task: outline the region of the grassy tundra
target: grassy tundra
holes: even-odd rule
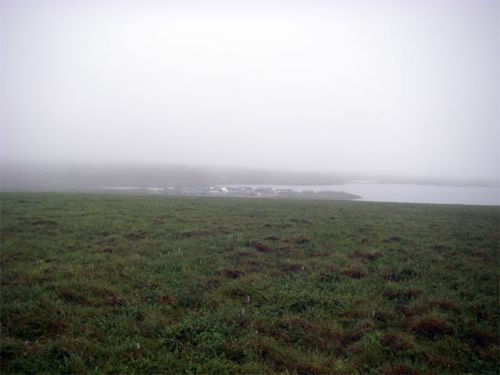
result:
[[[299,374],[350,373],[498,373],[499,331],[499,207],[489,207],[325,201],[168,198],[156,196],[2,193],[1,202],[1,373],[65,372],[78,373],[295,373]]]

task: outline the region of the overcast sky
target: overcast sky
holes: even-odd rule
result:
[[[422,177],[498,179],[500,139],[499,126],[499,24],[500,2],[479,0],[303,1],[45,1],[1,0],[1,113],[1,159],[101,161],[131,161],[253,167],[293,170],[366,173]]]

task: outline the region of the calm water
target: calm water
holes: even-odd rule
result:
[[[398,184],[388,184],[369,182],[354,182],[342,185],[314,186],[281,186],[273,185],[272,188],[289,188],[296,191],[305,190],[311,190],[318,191],[325,190],[342,191],[355,194],[360,195],[362,201],[399,202],[424,203],[457,204],[478,205],[500,205],[500,189],[496,187],[470,186],[450,186],[428,185]]]

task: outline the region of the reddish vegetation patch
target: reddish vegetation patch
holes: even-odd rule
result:
[[[388,299],[391,300],[409,300],[418,296],[421,294],[421,291],[416,289],[403,289],[401,290],[388,290],[384,291],[383,296]]]
[[[291,264],[286,267],[286,269],[287,271],[295,273],[295,272],[299,272],[304,270],[304,266],[300,264]]]
[[[280,271],[274,271],[270,273],[271,277],[280,277],[284,275],[284,273]]]
[[[264,263],[259,261],[253,260],[244,260],[239,263],[239,266],[248,272],[257,272],[261,271],[268,266]]]
[[[27,324],[40,325],[44,327],[43,331],[41,330],[37,330],[31,333],[29,337],[25,337],[25,339],[35,340],[40,342],[44,337],[52,337],[60,335],[67,332],[68,325],[63,319],[63,317],[52,317],[41,314],[41,315],[35,317]],[[4,363],[3,351],[2,353],[2,366]],[[2,371],[1,373],[3,374],[6,372]]]
[[[389,237],[383,241],[387,243],[394,242],[399,242],[403,239],[401,237],[397,236],[391,236]]]
[[[127,303],[126,302],[123,298],[117,296],[114,296],[107,298],[104,302],[105,305],[110,306],[123,306]]]
[[[470,254],[475,257],[486,258],[488,257],[488,253],[483,250],[479,250],[475,249],[477,250],[473,250]]]
[[[344,309],[346,310],[339,311],[338,316],[353,319],[361,319],[366,318],[368,312],[364,311],[349,309]]]
[[[58,222],[54,221],[55,220],[43,219],[39,219],[37,220],[33,220],[31,224],[34,225],[58,225]]]
[[[430,248],[437,251],[442,251],[448,249],[448,247],[444,245],[440,244],[433,244],[435,245],[431,245]]]
[[[216,279],[211,279],[207,281],[207,287],[210,288],[215,288],[219,287],[221,283],[220,280]]]
[[[329,266],[325,271],[320,274],[320,279],[321,281],[330,282],[339,282],[342,280],[341,279],[339,275],[339,268],[335,266]]]
[[[67,302],[75,302],[85,304],[83,303],[88,303],[88,300],[84,297],[75,293],[76,292],[71,289],[67,288],[60,288],[59,291],[59,296],[64,300]]]
[[[432,300],[428,303],[432,307],[437,307],[444,310],[451,311],[457,311],[458,309],[457,305],[453,302],[448,300],[443,300]]]
[[[146,231],[142,230],[136,230],[138,231],[134,231],[127,234],[126,237],[130,240],[141,240],[146,238]]]
[[[345,338],[343,344],[345,345],[349,345],[357,341],[361,340],[362,337],[366,334],[374,331],[375,329],[375,325],[371,322],[366,321],[362,321],[356,325],[349,333]],[[361,314],[363,315],[357,317],[357,319],[359,319],[365,314]],[[359,312],[356,313],[359,314]]]
[[[235,279],[239,278],[245,274],[241,271],[237,270],[225,270],[223,274],[227,277],[230,278]]]
[[[46,348],[44,344],[41,343],[37,340],[33,341],[24,341],[23,344],[24,345],[26,350],[34,354],[38,354],[43,352]],[[2,362],[13,359],[15,354],[9,351],[2,351]]]
[[[264,361],[272,364],[276,371],[283,371],[286,367],[291,368],[292,362],[287,358],[286,353],[283,353],[278,350],[264,341],[259,341],[256,348],[261,357]]]
[[[309,243],[311,240],[309,238],[305,237],[299,237],[292,240],[297,244],[302,244]]]
[[[271,248],[261,243],[256,243],[255,245],[255,249],[260,252],[270,253],[272,250]]]
[[[172,304],[176,302],[176,301],[175,297],[168,295],[158,295],[160,296],[155,296],[154,299],[156,302],[168,304]]]
[[[384,275],[384,278],[389,281],[399,282],[408,280],[416,276],[416,272],[410,269],[406,269],[399,272],[389,272]]]
[[[372,315],[374,320],[374,321],[379,322],[386,323],[391,321],[394,319],[394,315],[392,313],[382,310],[375,310]]]
[[[415,375],[417,374],[414,370],[407,366],[402,364],[397,364],[389,367],[385,368],[382,372],[383,375]]]
[[[318,257],[325,257],[329,255],[328,253],[324,252],[317,252],[313,254],[313,256]]]
[[[363,258],[368,260],[373,261],[382,256],[382,253],[378,252],[367,252],[359,250],[358,250],[353,254],[357,257]]]
[[[322,350],[333,344],[334,345],[345,342],[347,337],[344,332],[338,331],[331,328],[316,323],[312,323],[299,318],[298,319],[294,319],[285,323],[288,331],[299,332],[303,335],[303,342],[313,346],[319,346]]]
[[[223,350],[226,357],[232,361],[237,363],[242,364],[246,362],[247,355],[248,355],[244,349],[244,347],[241,343],[237,342],[232,338],[227,338],[223,344]]]
[[[473,331],[472,331],[470,336],[472,340],[474,345],[478,347],[486,347],[493,344],[497,342],[497,338],[495,334],[494,333],[481,330],[475,330]]]
[[[59,296],[65,300],[67,301],[71,301],[75,299],[75,295],[73,291],[71,289],[65,288],[61,288],[59,291]]]
[[[382,340],[382,344],[388,347],[391,351],[396,352],[408,350],[413,349],[413,345],[407,341],[406,340],[401,334],[397,333],[388,333],[383,336]]]
[[[359,279],[364,277],[367,275],[366,272],[358,267],[354,266],[352,266],[343,271],[343,274],[350,277],[355,279]]]
[[[279,239],[278,237],[274,236],[269,236],[265,238],[265,240],[272,241],[278,241]]]
[[[209,231],[204,231],[192,230],[194,231],[189,231],[183,232],[179,235],[182,237],[187,238],[197,238],[207,236],[211,234]]]
[[[102,253],[112,253],[112,248],[110,247],[106,247],[100,250]]]
[[[415,304],[408,306],[400,306],[399,305],[398,310],[407,317],[417,316],[422,315],[428,311],[429,309],[429,305],[424,303],[419,303],[421,304]],[[404,303],[407,300],[403,300]]]
[[[410,327],[411,331],[418,335],[424,336],[429,338],[433,338],[437,336],[451,333],[450,327],[443,320],[436,318],[425,318],[414,322]]]
[[[484,303],[480,303],[472,306],[471,305],[471,310],[478,320],[489,321],[496,321],[498,318],[498,313],[490,311],[489,311]]]

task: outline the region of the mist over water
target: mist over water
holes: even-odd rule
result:
[[[384,183],[372,181],[356,181],[339,185],[321,185],[289,186],[277,185],[271,186],[275,189],[282,189],[287,188],[297,191],[311,190],[316,192],[325,191],[338,191],[358,195],[357,200],[363,201],[380,202],[397,202],[420,203],[443,204],[487,205],[496,206],[500,206],[500,189],[495,186],[461,186],[439,185]]]
[[[398,182],[499,185],[499,63],[498,2],[493,0],[379,1],[272,1],[268,2],[188,1],[21,1],[5,0],[0,3],[1,23],[0,152],[2,187],[28,185],[34,190],[58,189],[82,190],[103,182],[114,186],[145,185],[234,183],[335,184],[361,178]],[[187,166],[187,172],[170,173],[174,165]]]

